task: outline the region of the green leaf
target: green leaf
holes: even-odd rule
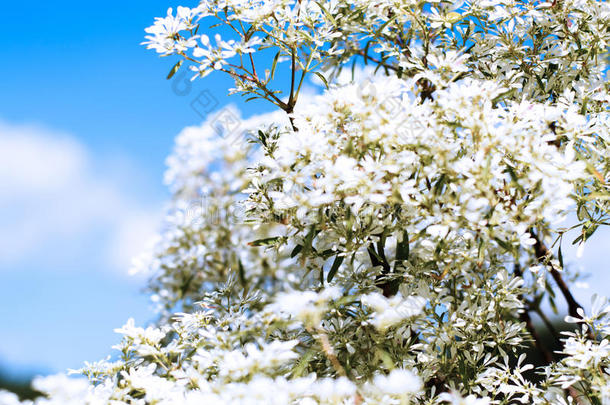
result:
[[[312,249],[314,237],[320,232],[316,230],[315,226],[311,226],[310,230],[306,236],[304,237],[303,254],[309,253]]]
[[[318,351],[317,347],[313,346],[315,347],[310,348],[306,353],[297,360],[297,366],[293,369],[292,374],[293,377],[301,377],[309,364],[314,358]]]
[[[238,260],[238,272],[240,280],[242,285],[245,285],[245,271],[242,263],[241,260]]]
[[[277,236],[279,237],[272,237],[260,239],[253,241],[248,243],[248,245],[253,246],[267,246],[275,244],[275,243],[281,239],[281,237]]]
[[[495,106],[501,101],[513,95],[516,91],[514,88],[506,92],[502,93],[498,95],[494,98],[492,100],[492,105]],[[470,50],[472,48],[471,46]]]
[[[314,74],[320,78],[323,82],[327,90],[329,87],[327,80],[321,73],[317,72],[313,72]]]
[[[399,261],[403,261],[408,260],[410,252],[408,231],[407,233],[406,229],[403,233],[402,238],[402,242],[397,242],[396,249],[396,260]]]
[[[260,130],[258,130],[258,133],[259,139],[264,147],[267,147],[266,137],[267,139],[267,137],[265,133]]]
[[[510,252],[513,250],[511,244],[503,240],[496,237],[494,237],[494,239],[498,245],[504,249],[505,251]]]
[[[391,18],[383,24],[380,27],[376,32],[375,35],[375,37],[380,37],[383,30],[398,17],[399,14],[398,13],[393,17]]]
[[[275,72],[277,63],[280,55],[281,51],[278,51],[274,57],[272,64],[270,75],[271,79],[275,78],[274,77]]]
[[[382,265],[383,261],[382,259],[379,255],[374,249],[372,245],[367,246],[367,251],[369,255],[373,267],[374,267]]]
[[[377,358],[381,360],[384,364],[386,368],[391,369],[396,366],[394,361],[388,352],[378,347],[375,347],[375,358]]]
[[[438,196],[439,195],[441,194],[443,187],[446,181],[446,176],[443,172],[435,184],[434,186],[433,193]]]
[[[336,252],[331,249],[327,249],[319,253],[319,257],[320,256],[324,259],[326,259],[334,255],[335,253]]]
[[[368,65],[368,53],[370,45],[372,41],[373,40],[369,40],[366,45],[363,52],[364,62],[365,65]]]
[[[558,250],[558,257],[559,263],[562,269],[564,268],[563,256],[561,246],[561,244],[560,243]]]
[[[174,65],[167,76],[167,80],[171,79],[179,69],[181,66],[183,62],[183,60],[180,60]]]
[[[535,77],[538,84],[540,88],[543,92],[546,92],[546,87],[543,82],[541,78],[538,74],[534,74]]]
[[[345,257],[338,254],[337,255],[333,262],[329,272],[327,276],[327,282],[331,282],[337,272]]]
[[[331,21],[334,26],[336,26],[338,25],[336,21],[333,17],[326,9],[323,5],[321,1],[317,1],[316,3],[320,8],[325,16]]]
[[[587,221],[586,225],[583,226],[581,235],[576,238],[572,243],[574,245],[579,242],[585,243],[593,234],[595,232],[599,225],[595,224],[591,224],[591,223]],[[587,215],[589,216],[589,214],[587,211]]]
[[[551,297],[549,297],[549,303],[554,314],[558,314],[558,310],[557,306],[555,302],[555,299]]]
[[[303,247],[302,245],[296,245],[294,249],[292,251],[290,255],[291,258],[293,258],[295,257],[302,251]]]

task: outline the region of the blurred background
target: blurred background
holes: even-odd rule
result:
[[[21,391],[33,375],[60,372],[106,357],[120,337],[112,331],[132,316],[140,326],[155,318],[144,292],[146,279],[127,275],[131,258],[143,250],[162,219],[164,204],[170,197],[162,182],[165,157],[170,153],[174,138],[184,126],[201,124],[212,105],[217,109],[230,102],[237,105],[246,116],[270,109],[262,103],[244,104],[240,98],[226,96],[233,82],[218,74],[192,83],[179,74],[169,81],[164,79],[176,60],[159,57],[139,44],[144,40],[144,30],[158,16],[165,16],[168,7],[196,6],[196,1],[141,0],[92,3],[60,0],[53,2],[5,2],[0,13],[0,203],[0,386]],[[581,260],[576,259],[575,250],[564,246],[566,262],[591,273],[590,288],[580,283],[574,293],[586,305],[592,292],[608,295],[610,282],[606,254],[610,245],[609,229],[601,229],[590,241]],[[201,109],[202,94],[208,104]]]

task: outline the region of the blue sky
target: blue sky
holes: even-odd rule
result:
[[[142,47],[144,28],[157,16],[164,16],[168,7],[183,4],[169,1],[112,1],[96,4],[71,1],[6,2],[0,16],[0,160],[0,295],[0,370],[15,376],[36,372],[53,372],[80,366],[83,360],[96,360],[105,356],[119,337],[111,331],[133,316],[142,324],[153,317],[146,296],[140,292],[146,280],[128,277],[129,257],[137,253],[160,220],[164,202],[170,197],[162,183],[165,158],[170,152],[175,135],[185,126],[198,124],[204,119],[189,106],[201,91],[209,90],[221,106],[229,102],[226,90],[232,82],[219,76],[196,83],[188,94],[178,95],[165,77],[174,62]],[[238,97],[232,97],[230,102],[239,104],[246,113],[260,110],[261,104],[243,105]]]
[[[149,0],[93,3],[71,1],[7,2],[0,16],[0,180],[0,364],[0,370],[17,377],[35,373],[47,373],[80,367],[84,360],[97,360],[106,356],[119,337],[111,331],[133,316],[140,325],[153,318],[146,295],[141,292],[146,280],[127,276],[130,256],[137,254],[160,220],[168,194],[162,183],[165,157],[170,153],[174,138],[184,126],[199,124],[204,118],[189,106],[201,91],[207,90],[217,98],[219,107],[230,102],[238,105],[246,116],[269,108],[258,102],[244,105],[239,97],[226,96],[232,81],[216,74],[195,83],[188,94],[179,95],[165,78],[174,61],[160,57],[141,46],[145,28],[170,6],[195,4]],[[579,264],[590,270],[603,263],[603,251],[608,245],[608,231],[594,237],[585,262]],[[608,278],[598,271],[592,280],[593,290],[603,294]],[[582,291],[576,294],[585,298],[589,293]]]

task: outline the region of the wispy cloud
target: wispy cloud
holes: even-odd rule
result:
[[[102,256],[108,270],[116,271],[126,275],[131,257],[139,253],[153,234],[160,221],[160,204],[147,201],[147,197],[131,190],[135,188],[131,181],[135,182],[140,178],[138,168],[110,157],[98,157],[74,137],[35,126],[11,125],[0,121],[0,230],[0,270],[6,270],[43,258],[46,263],[55,261],[56,266],[48,266],[58,270],[72,266],[61,266],[62,262],[81,255],[79,250],[89,250],[97,252],[96,257]],[[117,170],[117,164],[122,164],[121,170]]]

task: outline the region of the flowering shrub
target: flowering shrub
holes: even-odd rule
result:
[[[610,217],[609,86],[605,79],[610,31],[610,8],[606,2],[590,0],[519,1],[311,0],[204,0],[194,9],[179,7],[148,27],[145,45],[161,54],[179,56],[170,76],[180,69],[190,69],[195,80],[217,70],[235,79],[234,93],[267,100],[279,109],[241,122],[250,132],[247,140],[226,131],[218,135],[210,121],[182,132],[168,161],[167,182],[175,196],[157,245],[137,261],[136,270],[151,273],[150,290],[159,309],[158,323],[143,330],[131,320],[116,332],[123,334],[118,360],[88,364],[81,371],[89,382],[58,376],[35,381],[36,388],[50,395],[36,404],[510,404],[610,404],[610,303],[597,296],[588,315],[571,294],[561,248],[568,227],[560,223],[574,211],[580,246]],[[562,343],[561,353],[553,353],[540,338],[530,314],[535,313],[549,324],[546,310],[558,301],[565,301],[574,331],[554,338]],[[308,76],[317,78],[326,90],[315,98],[301,91]],[[531,373],[532,361],[525,353],[533,345],[546,362]],[[20,403],[11,393],[0,394],[3,404]],[[349,81],[342,70],[348,63],[356,67]],[[204,201],[195,211],[192,203]]]

